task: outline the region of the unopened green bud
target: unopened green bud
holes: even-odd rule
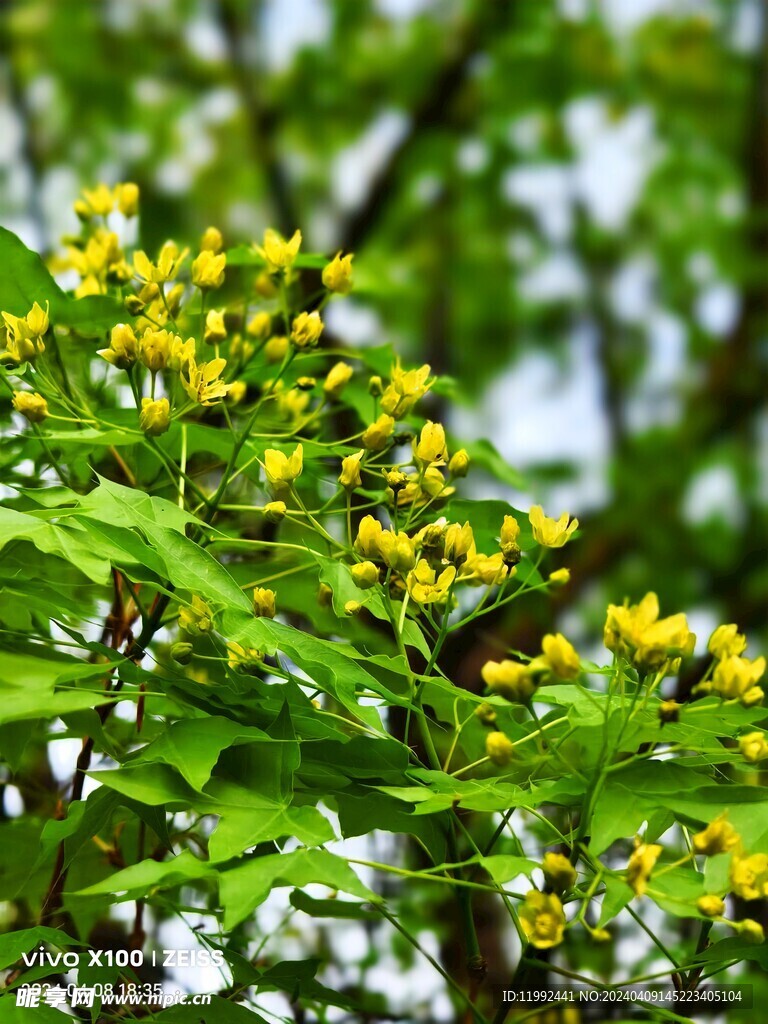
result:
[[[193,652],[193,645],[188,642],[180,641],[172,644],[170,651],[172,659],[182,665],[188,664],[191,660]]]

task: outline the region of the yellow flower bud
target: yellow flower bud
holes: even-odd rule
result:
[[[474,715],[485,725],[492,725],[497,719],[497,713],[493,706],[486,702],[482,702],[475,710]]]
[[[382,411],[398,419],[403,418],[429,389],[433,382],[428,380],[431,366],[425,364],[418,369],[403,371],[399,361],[392,367],[390,383],[382,394],[381,405]],[[372,378],[371,384],[376,379],[381,386],[381,378]]]
[[[156,436],[168,431],[170,423],[170,407],[168,399],[164,397],[157,400],[146,398],[142,399],[139,423],[142,431],[151,436]]]
[[[230,386],[227,396],[227,401],[232,405],[237,405],[245,399],[247,392],[247,384],[243,381],[235,381]]]
[[[138,341],[132,328],[125,324],[117,324],[111,331],[109,348],[101,350],[97,353],[114,366],[121,369],[128,369],[136,362],[138,351]]]
[[[253,602],[254,614],[259,617],[274,618],[276,613],[276,594],[272,590],[259,587],[255,587],[253,591]]]
[[[564,892],[572,888],[577,878],[577,873],[569,859],[562,854],[554,852],[547,852],[543,859],[542,867],[546,881],[557,892]]]
[[[295,317],[292,324],[291,339],[292,343],[300,350],[316,346],[322,333],[324,326],[318,311],[302,312]]]
[[[195,594],[189,606],[182,606],[179,613],[179,626],[183,631],[192,635],[202,635],[210,632],[213,627],[213,617],[210,607]]]
[[[131,218],[137,215],[139,206],[140,191],[138,185],[132,182],[126,182],[115,185],[114,196],[117,207],[121,214],[127,218]]]
[[[368,426],[362,435],[362,442],[365,448],[371,451],[378,452],[382,451],[387,447],[387,442],[391,436],[394,430],[395,422],[391,416],[383,414],[374,423]]]
[[[227,332],[224,317],[224,312],[212,309],[207,312],[205,326],[204,341],[208,343],[213,344],[223,341],[227,336]]]
[[[379,547],[379,542],[383,531],[382,524],[371,515],[366,515],[360,522],[357,537],[354,544],[355,550],[366,558],[381,558],[381,553]]]
[[[265,311],[261,311],[254,314],[248,324],[246,329],[248,334],[261,340],[269,338],[271,329],[272,319],[271,315]]]
[[[416,559],[415,547],[410,537],[403,532],[396,533],[391,531],[382,531],[378,541],[378,546],[382,559],[389,568],[401,573],[407,572],[414,566]]]
[[[566,920],[561,901],[556,894],[539,892],[537,889],[528,892],[519,913],[521,926],[530,944],[539,949],[546,949],[558,945],[563,939]]]
[[[510,702],[525,703],[530,699],[536,689],[535,682],[530,671],[527,666],[520,663],[505,659],[500,663],[492,661],[486,662],[481,671],[482,678],[491,692],[500,695]]]
[[[369,589],[374,586],[379,582],[379,569],[372,561],[364,561],[351,566],[351,573],[355,583],[360,589],[365,590]]]
[[[269,272],[275,272],[292,266],[298,254],[302,239],[301,231],[296,230],[290,240],[286,242],[279,233],[270,228],[265,231],[262,247],[256,247],[257,252],[266,260]]]
[[[447,456],[445,433],[442,425],[427,421],[421,432],[419,442],[414,444],[414,453],[417,460],[424,466],[435,464],[442,464],[446,462]]]
[[[693,836],[693,845],[695,852],[707,856],[713,856],[717,854],[727,852],[739,845],[740,837],[732,825],[726,820],[728,812],[724,812],[716,818],[702,831]]]
[[[557,521],[544,515],[542,507],[537,505],[531,508],[529,514],[529,520],[533,530],[533,536],[537,543],[543,546],[554,548],[562,547],[569,539],[578,526],[578,519],[569,520],[569,513],[564,513]]]
[[[94,189],[84,189],[82,193],[82,199],[75,203],[75,212],[81,217],[84,213],[86,218],[93,215],[106,217],[113,210],[114,204],[113,191],[105,184],[101,183]]]
[[[738,632],[737,624],[719,625],[711,635],[708,645],[709,652],[719,660],[742,654],[747,645],[747,638]]]
[[[462,478],[467,476],[471,460],[466,450],[462,448],[455,452],[448,462],[448,469],[451,475],[457,478]]]
[[[543,638],[542,647],[547,664],[553,673],[563,679],[576,679],[580,673],[580,659],[575,649],[563,635],[559,634],[548,634]]]
[[[550,573],[548,579],[551,584],[555,586],[565,586],[570,582],[571,574],[568,568],[563,567]]]
[[[156,330],[152,328],[147,328],[139,341],[138,352],[141,361],[151,372],[157,372],[166,368],[170,355],[174,337],[168,330]]]
[[[459,567],[466,559],[468,554],[474,547],[474,537],[472,528],[469,522],[465,522],[462,527],[458,524],[451,524],[446,528],[443,539],[444,545],[444,558]]]
[[[49,414],[47,401],[39,393],[21,392],[16,391],[14,394],[12,403],[17,412],[21,413],[30,423],[39,423],[46,419]]]
[[[314,389],[317,382],[315,377],[303,376],[297,379],[295,387],[301,391],[310,391]]]
[[[725,910],[725,904],[723,900],[716,895],[704,895],[698,899],[696,905],[699,912],[708,917],[718,917],[722,916]]]
[[[224,242],[222,234],[220,230],[214,226],[209,226],[205,231],[201,239],[200,247],[201,251],[209,251],[215,254],[220,253],[224,246]]]
[[[224,283],[224,271],[226,264],[226,253],[215,254],[206,248],[196,258],[192,264],[192,283],[202,290],[217,289]]]
[[[262,298],[269,299],[274,298],[278,293],[278,288],[268,272],[262,271],[256,277],[254,283],[254,289]]]
[[[328,397],[337,398],[351,378],[353,374],[353,368],[347,363],[340,361],[333,366],[326,377],[323,386],[323,390]]]
[[[765,936],[763,926],[758,922],[752,919],[745,918],[737,922],[729,922],[734,929],[747,941],[756,945],[762,945],[765,940]]]
[[[263,511],[268,522],[275,524],[280,522],[286,517],[287,511],[287,507],[285,501],[277,500],[267,503],[264,507]]]
[[[48,303],[46,303],[46,310],[44,311],[36,300],[31,309],[27,315],[26,320],[30,333],[32,337],[41,337],[48,331],[49,325]]]
[[[747,761],[755,763],[768,758],[768,743],[763,732],[756,731],[739,737],[739,750]]]
[[[359,602],[352,600],[345,602],[344,609],[345,614],[350,615],[357,615],[362,609],[363,605]]]
[[[360,463],[365,451],[361,450],[353,455],[345,457],[342,461],[342,470],[339,478],[339,482],[345,490],[352,491],[357,487],[361,486],[361,480]]]
[[[607,929],[603,928],[594,928],[591,932],[591,938],[598,943],[606,943],[612,940],[611,932]],[[579,1024],[581,1018],[579,1017],[575,1022],[575,1024]]]
[[[486,756],[495,764],[503,767],[510,763],[514,755],[514,747],[512,743],[503,732],[494,730],[487,735],[486,742]]]
[[[668,700],[660,703],[658,711],[659,720],[663,723],[676,723],[679,719],[679,714],[681,706],[676,700]]]
[[[639,843],[630,857],[627,868],[627,883],[633,890],[637,896],[641,896],[645,893],[651,874],[662,849],[660,845]]]
[[[303,444],[298,444],[290,456],[286,456],[283,452],[272,449],[266,449],[264,457],[264,466],[268,482],[274,488],[280,488],[291,484],[301,474],[303,467]]]
[[[352,288],[352,264],[353,253],[342,257],[340,251],[325,267],[322,272],[322,282],[329,291],[341,294],[347,294]]]
[[[229,668],[243,672],[253,674],[260,666],[263,660],[263,653],[255,648],[244,648],[239,644],[235,642],[229,642],[227,646]]]
[[[282,362],[286,355],[289,349],[289,342],[287,337],[283,336],[274,336],[267,341],[264,347],[264,351],[265,357],[269,363],[273,364]]]
[[[368,391],[374,397],[378,397],[382,395],[383,389],[383,384],[381,376],[373,376],[369,378]]]

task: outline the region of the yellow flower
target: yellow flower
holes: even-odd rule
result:
[[[173,334],[166,329],[158,330],[147,327],[139,342],[138,353],[141,361],[151,372],[157,372],[165,369],[168,363],[174,338]]]
[[[740,843],[740,837],[732,825],[726,820],[727,816],[727,810],[713,820],[704,830],[693,836],[693,846],[695,851],[706,856],[712,856],[732,850]]]
[[[734,655],[720,661],[714,671],[712,681],[712,689],[724,699],[738,699],[748,706],[759,703],[763,696],[763,690],[755,685],[765,672],[766,664],[765,658],[761,657],[752,661],[748,659]]]
[[[351,573],[355,583],[360,589],[366,590],[376,585],[379,581],[379,569],[372,561],[364,561],[351,566]]]
[[[521,926],[531,945],[542,950],[553,947],[562,942],[566,920],[561,901],[557,895],[531,890],[527,894],[519,913]]]
[[[342,257],[339,251],[331,262],[327,264],[322,272],[322,282],[329,291],[341,294],[347,294],[352,288],[352,265],[353,253]]]
[[[359,614],[363,607],[362,603],[352,600],[350,600],[344,603],[344,611],[346,615],[355,615]]]
[[[416,560],[415,545],[409,536],[403,532],[396,533],[391,530],[382,530],[378,540],[378,549],[383,560],[388,567],[402,573],[406,572],[414,566]]]
[[[738,628],[736,624],[719,625],[711,635],[708,644],[708,649],[713,656],[720,660],[733,656],[737,656],[742,654],[747,645],[747,638],[738,632]]]
[[[213,614],[208,604],[195,594],[189,606],[182,606],[179,613],[179,626],[183,631],[192,635],[202,635],[210,632],[213,627]]]
[[[35,300],[32,307],[25,317],[17,317],[3,310],[2,317],[5,323],[7,335],[6,344],[6,354],[15,362],[34,361],[37,355],[42,353],[45,349],[43,338],[49,327],[48,302],[45,312]]]
[[[495,764],[503,767],[510,763],[514,755],[514,747],[512,743],[503,732],[494,730],[487,735],[485,748],[487,757]]]
[[[170,424],[170,408],[168,399],[164,397],[156,400],[146,397],[142,399],[139,424],[142,431],[151,436],[157,436],[167,431]]]
[[[637,606],[609,605],[604,630],[604,642],[607,648],[617,654],[632,660],[637,667],[644,671],[658,670],[667,661],[691,653],[695,642],[695,635],[689,631],[685,615],[679,614],[658,620],[659,608],[657,595],[650,591]]]
[[[662,849],[661,845],[639,843],[629,859],[626,880],[637,896],[641,896],[645,893],[651,874]]]
[[[576,679],[580,673],[580,657],[572,645],[561,633],[556,634],[548,634],[543,638],[542,647],[547,664],[553,673],[563,679]]]
[[[113,192],[106,184],[100,183],[96,188],[83,190],[81,199],[77,200],[74,205],[75,212],[82,219],[88,219],[92,216],[107,216],[112,210],[114,206]]]
[[[138,185],[132,182],[124,182],[116,185],[114,191],[114,197],[117,207],[121,214],[127,218],[131,218],[137,215],[139,206],[140,191]]]
[[[447,460],[447,454],[445,433],[442,425],[428,421],[422,429],[418,443],[414,442],[413,450],[416,460],[423,466],[434,464],[443,465]]]
[[[291,484],[300,476],[303,468],[303,444],[298,444],[290,456],[286,456],[282,451],[267,449],[264,454],[264,465],[268,483],[274,488],[281,488]]]
[[[667,700],[660,703],[658,709],[658,714],[659,720],[663,723],[673,723],[678,722],[681,704],[674,700]]]
[[[204,341],[213,344],[223,341],[227,336],[227,332],[224,317],[224,312],[212,309],[207,313],[206,318],[204,336]]]
[[[201,239],[200,248],[201,251],[209,251],[217,255],[223,249],[224,243],[222,234],[220,230],[214,226],[209,226],[205,231]]]
[[[274,336],[267,341],[264,348],[265,357],[270,364],[279,363],[283,361],[289,349],[289,342],[287,337],[283,336]]]
[[[149,260],[145,252],[139,250],[134,253],[134,267],[135,275],[142,281],[159,285],[175,279],[182,263],[188,254],[188,248],[180,252],[175,242],[169,241],[163,245],[156,265]]]
[[[578,519],[569,520],[569,513],[563,513],[558,521],[544,515],[542,507],[537,505],[531,508],[529,512],[529,520],[532,527],[534,538],[538,544],[546,547],[555,548],[562,547],[569,539],[578,526]]]
[[[371,451],[378,452],[383,451],[387,444],[388,440],[394,431],[395,421],[391,416],[383,414],[374,423],[368,426],[362,435],[362,442],[365,448]]]
[[[506,659],[500,662],[487,661],[481,671],[482,677],[491,692],[499,695],[511,702],[524,703],[528,701],[535,691],[536,686],[528,666]]]
[[[301,231],[296,230],[290,240],[286,242],[279,233],[270,228],[265,231],[262,247],[256,247],[256,251],[266,261],[269,272],[275,272],[292,266],[298,254],[302,239]]]
[[[14,408],[26,418],[30,423],[39,423],[46,419],[49,414],[47,401],[38,393],[23,392],[15,391],[12,403]]]
[[[391,382],[381,394],[381,408],[383,412],[397,419],[403,418],[432,385],[432,381],[428,380],[430,372],[430,366],[425,364],[418,369],[404,371],[398,360],[391,370]],[[376,380],[380,389],[381,383],[380,378],[371,378],[371,388]]]
[[[436,570],[430,568],[429,564],[425,559],[421,559],[413,570],[408,574],[407,581],[408,590],[413,600],[420,604],[427,604],[441,601],[446,598],[449,590],[456,576],[456,566],[448,566],[437,576]]]
[[[716,895],[704,895],[698,899],[696,905],[699,912],[708,917],[718,917],[722,916],[725,910],[725,904],[723,900]]]
[[[466,477],[469,469],[470,461],[470,457],[464,448],[457,450],[450,459],[448,465],[448,469],[451,475],[457,478],[461,478]]]
[[[192,283],[202,290],[217,289],[224,283],[224,271],[226,264],[226,253],[215,254],[205,248],[195,259],[192,264]]]
[[[481,721],[483,725],[492,725],[497,719],[497,713],[493,706],[486,702],[483,702],[477,706],[474,713],[477,718]]]
[[[300,350],[316,346],[322,333],[324,326],[318,311],[302,312],[295,317],[292,324],[291,339],[296,348]]]
[[[266,311],[261,311],[254,314],[248,324],[246,329],[248,334],[261,340],[269,339],[272,322],[272,316]]]
[[[179,335],[171,335],[169,350],[167,356],[167,368],[176,373],[187,372],[190,363],[195,363],[196,347],[194,338],[190,337],[185,342]]]
[[[347,363],[340,361],[333,366],[327,375],[323,385],[324,392],[328,397],[337,398],[351,378],[353,374],[353,368]]]
[[[117,324],[111,331],[109,348],[100,350],[97,353],[114,366],[121,369],[128,369],[136,362],[138,347],[138,341],[132,328],[125,324]]]
[[[739,747],[740,751],[746,760],[750,762],[755,763],[768,758],[768,743],[763,732],[756,731],[739,737]]]
[[[214,359],[205,363],[198,364],[193,357],[181,371],[180,379],[185,391],[192,400],[203,406],[211,406],[225,398],[231,386],[223,381],[220,376],[226,365],[226,361],[222,358]]]
[[[768,897],[768,854],[758,853],[747,857],[740,857],[734,855],[730,871],[730,882],[732,891],[742,899],[749,901]]]
[[[229,668],[247,673],[251,673],[255,670],[259,668],[263,660],[263,653],[255,648],[245,648],[235,642],[228,642],[227,647]]]
[[[543,859],[542,867],[546,881],[556,892],[564,892],[572,888],[577,878],[577,873],[570,860],[561,853],[547,852]]]
[[[383,531],[382,524],[371,515],[366,515],[361,521],[358,530],[358,534],[354,544],[355,550],[366,558],[381,558],[379,543]]]
[[[460,569],[461,576],[471,585],[498,585],[516,573],[516,567],[510,567],[504,563],[502,554],[498,552],[490,556],[477,553],[473,546],[468,553],[466,560]]]
[[[339,482],[346,490],[351,491],[357,487],[361,486],[361,480],[360,463],[365,451],[361,450],[353,455],[345,457],[342,461],[342,470],[339,478]]]
[[[270,589],[255,587],[253,591],[253,600],[254,614],[259,617],[274,618],[276,613],[276,593]]]

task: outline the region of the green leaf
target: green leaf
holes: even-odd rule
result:
[[[345,859],[323,850],[308,850],[304,849],[286,854],[272,854],[254,858],[246,863],[222,874],[220,878],[220,898],[225,911],[224,918],[224,929],[233,928],[248,917],[257,906],[264,901],[273,887],[285,885],[303,887],[313,882],[324,884],[335,890],[344,891],[365,900],[376,902],[379,898],[364,886]]]
[[[71,937],[63,930],[40,926],[32,928],[15,931],[0,936],[0,969],[4,969],[17,963],[23,953],[28,953],[41,944],[49,945],[59,949],[66,949],[87,944]]]
[[[26,315],[36,300],[44,309],[48,302],[51,324],[73,327],[83,335],[100,335],[119,322],[130,319],[123,305],[113,298],[106,296],[91,296],[80,299],[72,299],[58,286],[38,254],[29,250],[17,236],[5,228],[0,228],[0,264],[4,268],[0,284],[0,310],[19,316]]]

